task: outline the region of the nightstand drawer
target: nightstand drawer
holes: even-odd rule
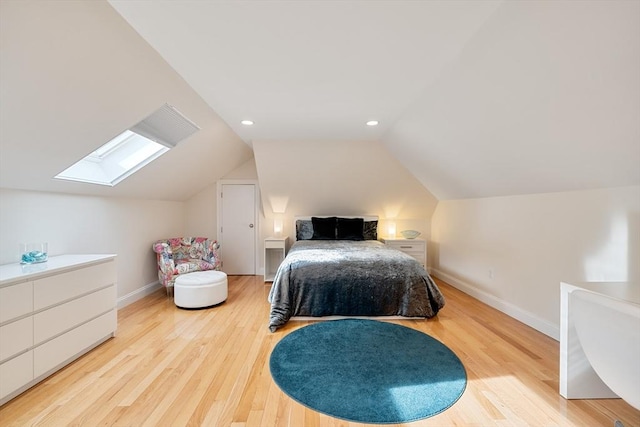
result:
[[[424,257],[424,250],[409,250],[401,248],[395,247],[397,249],[407,254],[416,258],[421,259]]]
[[[426,240],[402,239],[392,239],[382,238],[381,241],[387,245],[404,253],[412,257],[418,261],[422,266],[426,268]]]
[[[425,266],[424,263],[424,258],[423,253],[413,253],[403,252],[406,254],[412,257],[422,265]]]
[[[413,243],[409,244],[401,243],[391,243],[389,245],[405,252],[423,252],[425,247],[424,243]]]
[[[285,249],[285,242],[282,240],[275,240],[277,241],[269,240],[265,240],[265,249],[275,248],[276,249]]]

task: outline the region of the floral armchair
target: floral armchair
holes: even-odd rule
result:
[[[219,245],[216,240],[212,240],[205,237],[182,237],[180,238],[172,238],[158,241],[153,244],[153,250],[157,254],[158,274],[159,280],[169,294],[173,290],[174,282],[178,275],[199,271],[212,270],[220,270],[221,264],[219,254]]]

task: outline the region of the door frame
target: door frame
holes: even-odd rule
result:
[[[255,251],[254,258],[254,274],[259,276],[260,272],[259,263],[260,245],[259,245],[261,233],[260,208],[261,205],[260,192],[258,180],[250,179],[222,179],[217,181],[216,186],[216,233],[220,239],[222,223],[221,221],[222,215],[222,185],[254,185],[255,194],[255,240],[254,247]]]

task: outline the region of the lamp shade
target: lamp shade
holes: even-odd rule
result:
[[[283,229],[283,222],[282,218],[274,218],[273,230],[276,237],[280,237],[282,235]]]
[[[396,223],[393,221],[389,221],[387,227],[387,232],[389,237],[394,238],[396,237]]]

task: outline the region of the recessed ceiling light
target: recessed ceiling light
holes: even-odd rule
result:
[[[254,122],[250,120],[242,120],[241,123],[242,124],[246,126],[250,126],[254,124]]]
[[[367,121],[366,124],[368,126],[376,126],[380,123],[376,120],[369,120],[371,121]]]

